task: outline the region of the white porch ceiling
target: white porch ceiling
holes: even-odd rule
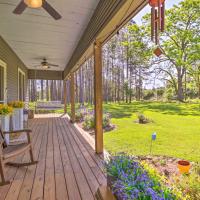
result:
[[[62,19],[57,21],[52,18],[44,9],[32,9],[28,8],[20,15],[16,15],[12,13],[14,9],[21,0],[0,0],[0,34],[6,41],[29,69],[33,69],[33,66],[40,64],[41,59],[45,57],[51,63],[59,65],[59,68],[50,68],[53,70],[63,70],[68,62],[81,36],[89,22],[99,1],[100,0],[46,0],[62,15]]]

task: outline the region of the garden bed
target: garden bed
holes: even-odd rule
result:
[[[174,193],[173,189],[164,184],[162,177],[157,174],[156,171],[142,164],[136,159],[132,157],[121,155],[112,158],[109,162],[105,164],[108,178],[107,181],[108,185],[118,200],[128,200],[132,199],[139,200],[175,200],[180,198]]]
[[[89,129],[85,129],[83,123],[85,122],[77,122],[77,125],[82,129],[92,136],[93,138],[95,135],[95,129],[93,128]],[[103,128],[103,132],[108,132],[116,129],[116,126],[112,124],[109,124],[107,127]]]
[[[107,181],[108,185],[112,190],[114,194],[118,200],[130,200],[128,199],[149,200],[195,200],[200,199],[200,165],[197,163],[191,163],[192,168],[189,174],[180,174],[177,167],[177,163],[179,159],[170,157],[162,156],[145,156],[131,157],[124,155],[119,155],[111,158],[109,162],[105,164],[106,171],[108,176]]]
[[[76,113],[76,122],[80,128],[81,128],[91,135],[92,136],[94,136],[95,132],[95,123],[94,110],[91,110],[83,106],[79,108]],[[104,132],[108,132],[113,130],[116,129],[116,126],[112,124],[111,123],[111,117],[109,113],[104,113],[103,116],[103,130]]]

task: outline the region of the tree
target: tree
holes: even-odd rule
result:
[[[149,70],[150,63],[150,59],[152,55],[152,51],[148,43],[148,38],[146,38],[146,33],[144,28],[138,25],[132,21],[132,22],[128,24],[127,28],[128,40],[122,43],[126,48],[127,46],[127,80],[129,83],[129,90],[133,90],[133,84],[135,87],[136,92],[135,92],[137,101],[138,100],[140,100],[141,96],[141,89],[143,84],[143,80],[149,73],[148,68]],[[129,92],[129,102],[131,102],[133,92]],[[125,86],[126,90],[128,89]]]
[[[161,39],[160,47],[162,48],[165,57],[164,60],[170,61],[171,65],[176,72],[176,78],[170,74],[171,78],[173,77],[173,83],[175,80],[176,84],[175,90],[179,101],[183,101],[184,97],[183,80],[187,70],[189,68],[191,69],[197,60],[200,60],[200,11],[200,0],[185,0],[180,2],[178,6],[174,6],[166,12],[167,20],[166,26],[166,30]]]

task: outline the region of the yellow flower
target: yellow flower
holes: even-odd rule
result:
[[[24,103],[21,101],[11,101],[13,102],[9,102],[8,105],[14,108],[23,108],[24,107]]]
[[[12,113],[13,112],[13,108],[7,105],[0,104],[0,115],[8,115]]]

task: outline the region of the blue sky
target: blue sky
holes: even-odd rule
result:
[[[143,16],[148,13],[150,13],[150,8],[151,10],[150,6],[146,6],[142,11],[141,10],[139,14],[138,12],[138,15],[134,17],[134,19],[139,25],[141,22],[141,20],[142,16]],[[166,7],[167,9],[171,8],[174,4],[177,4],[183,0],[165,0],[166,2]]]

